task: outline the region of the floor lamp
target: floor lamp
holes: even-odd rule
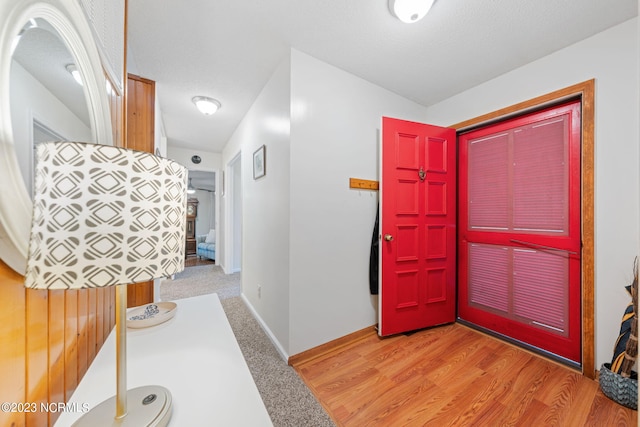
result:
[[[34,208],[25,281],[25,287],[40,289],[74,289],[116,286],[116,395],[98,405],[82,417],[75,425],[102,426],[166,426],[171,416],[172,402],[170,391],[160,386],[146,386],[126,390],[126,285],[172,275],[184,269],[184,238],[185,234],[187,170],[176,162],[147,153],[103,145],[71,142],[55,142],[38,144],[33,200]]]

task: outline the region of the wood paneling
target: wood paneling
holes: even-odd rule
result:
[[[96,316],[95,320],[96,328],[96,348],[95,352],[97,353],[101,344],[105,340],[103,318],[104,320],[104,297],[105,289],[95,289],[96,297]]]
[[[64,384],[65,370],[65,353],[64,328],[66,320],[65,311],[65,305],[66,291],[57,290],[55,291],[49,291],[48,303],[48,353],[49,365],[48,373],[49,377],[48,398],[49,402],[65,402]],[[50,425],[57,419],[57,414],[50,414]]]
[[[87,333],[87,360],[89,364],[95,357],[99,346],[97,332],[97,315],[98,311],[97,300],[97,290],[88,290],[88,307],[89,311]]]
[[[126,128],[127,134],[126,147],[136,150],[149,152],[153,152],[154,148],[154,117],[155,95],[155,82],[129,73],[127,83],[127,119]]]
[[[562,426],[634,426],[637,422],[637,412],[622,406],[607,398],[600,390],[597,382],[571,369],[459,324],[452,324],[382,339],[373,330],[367,335],[357,335],[351,343],[342,342],[334,350],[320,351],[311,358],[300,357],[293,366],[338,426],[463,426],[497,426],[501,425]]]
[[[37,411],[33,412],[10,412],[0,411],[0,426],[16,426],[39,427],[53,424],[59,415],[58,411],[49,413],[40,411],[40,403],[51,403],[66,402],[76,388],[115,323],[114,306],[115,288],[72,291],[48,291],[24,289],[22,277],[0,261],[0,402],[35,403]],[[122,110],[123,97],[112,92],[110,103],[112,111],[115,144],[122,147]]]
[[[28,289],[26,293],[26,322],[28,334],[26,334],[26,372],[27,386],[26,401],[40,403],[48,401],[49,379],[49,346],[48,336],[49,314],[49,291]],[[27,414],[27,425],[46,425],[48,418],[48,413],[38,412]]]
[[[65,348],[64,355],[65,372],[64,385],[64,402],[69,400],[78,383],[78,343],[79,339],[78,332],[78,291],[74,290],[65,292],[65,308],[64,343]]]
[[[129,73],[127,81],[126,128],[126,139],[125,146],[131,149],[154,153],[154,140],[155,82]],[[129,285],[127,289],[127,307],[137,306],[153,302],[154,298],[153,289],[153,281]]]
[[[97,350],[89,357],[88,346],[89,336],[93,333],[92,341],[98,349],[102,344],[106,335],[95,337],[96,327],[90,328],[89,302],[89,295],[96,294],[98,290],[68,291],[46,291],[23,288],[23,278],[0,261],[0,358],[0,398],[3,402],[36,403],[36,412],[0,412],[0,425],[31,426],[53,425],[59,414],[40,411],[40,403],[54,403],[67,401],[87,369]],[[105,307],[98,308],[96,303],[93,309],[104,313]],[[101,290],[108,295],[113,295],[113,289]],[[107,322],[102,326],[111,329],[114,323]]]
[[[25,310],[26,302],[25,290],[22,285],[23,277],[13,271],[0,260],[0,402],[26,402],[26,336],[27,326],[25,320]],[[18,426],[25,425],[25,413],[17,413],[0,411],[0,426]]]
[[[89,322],[89,290],[79,290],[77,296],[77,305],[78,309],[77,326],[78,339],[77,340],[77,366],[78,374],[86,372],[88,368],[89,364],[88,340],[89,330],[88,324]],[[81,378],[77,378],[78,383]]]

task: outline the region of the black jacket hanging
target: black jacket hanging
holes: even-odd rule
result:
[[[379,205],[376,212],[376,216],[371,244],[370,258],[369,267],[369,275],[370,293],[373,295],[377,295],[379,292],[379,280],[378,276],[379,270]]]

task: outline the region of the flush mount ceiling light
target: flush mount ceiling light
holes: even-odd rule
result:
[[[193,186],[191,182],[191,178],[189,178],[188,182],[187,193],[189,194],[193,194],[197,191],[196,190]]]
[[[221,107],[221,103],[215,99],[209,97],[201,96],[197,96],[192,98],[193,102],[200,111],[202,113],[205,115],[211,115],[215,113]]]
[[[389,8],[392,14],[404,23],[413,23],[418,21],[424,17],[430,10],[435,0],[389,0]]]
[[[68,64],[67,66],[66,64],[66,69],[73,77],[76,82],[82,86],[83,84],[81,75],[75,64]]]

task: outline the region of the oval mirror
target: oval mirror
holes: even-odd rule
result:
[[[14,42],[10,75],[10,109],[14,148],[17,159],[28,194],[32,195],[33,171],[34,166],[33,155],[35,145],[40,142],[61,140],[95,142],[92,132],[87,100],[84,93],[82,78],[75,65],[75,59],[54,28],[45,20],[38,18],[29,20],[21,30]]]
[[[23,273],[25,267],[32,208],[31,193],[34,143],[45,140],[72,140],[113,144],[107,87],[100,58],[90,27],[78,2],[63,2],[56,0],[35,1],[27,0],[19,2],[0,2],[0,94],[9,94],[0,97],[0,231],[0,258],[15,271]],[[74,66],[82,85],[73,80],[69,71]]]

